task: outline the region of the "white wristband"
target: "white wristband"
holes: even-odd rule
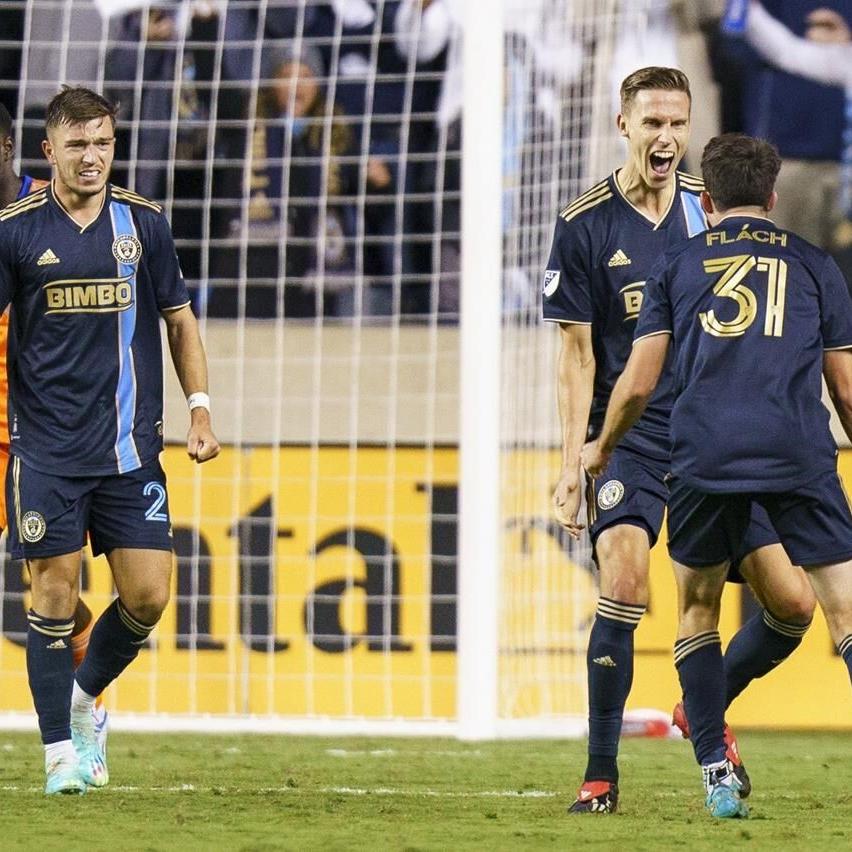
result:
[[[194,392],[187,397],[187,401],[190,412],[191,411],[196,408],[201,407],[210,411],[210,398],[208,394],[204,392]]]

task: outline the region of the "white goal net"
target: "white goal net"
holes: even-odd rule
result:
[[[203,331],[210,361],[214,425],[225,448],[218,461],[197,469],[184,458],[185,404],[168,366],[165,457],[177,556],[171,603],[150,645],[107,693],[107,705],[120,719],[196,728],[456,730],[460,609],[496,624],[496,639],[486,651],[496,670],[494,718],[502,732],[572,733],[585,712],[585,643],[596,595],[587,542],[573,546],[551,520],[550,495],[558,467],[554,332],[539,322],[539,281],[558,209],[612,167],[619,154],[613,119],[617,83],[631,68],[668,59],[649,41],[669,4],[644,0],[502,0],[463,0],[228,0],[143,3],[123,0],[10,0],[0,11],[0,98],[13,114],[20,170],[48,177],[40,151],[45,104],[64,82],[94,87],[121,103],[114,180],[165,205]],[[497,513],[486,568],[459,559],[459,536],[482,521],[459,511],[461,417],[488,416],[460,393],[462,332],[501,342],[488,370],[500,393],[495,439],[496,469],[481,474],[497,485]],[[22,566],[7,562],[1,576],[0,714],[31,712],[24,655],[28,579]],[[464,54],[497,25],[498,63],[476,70],[481,93],[501,92],[493,123],[476,129],[500,157],[462,157],[463,139],[480,113]],[[86,561],[82,596],[98,614],[114,594],[105,560]],[[499,301],[496,329],[458,322],[465,287]],[[496,222],[488,276],[461,274],[477,266],[468,222]],[[482,173],[488,196],[462,199],[462,168]],[[495,595],[458,592],[463,572],[492,584]],[[471,27],[471,7],[478,8],[482,25]]]

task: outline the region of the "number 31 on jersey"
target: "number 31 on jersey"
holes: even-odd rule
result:
[[[728,257],[709,259],[703,262],[704,271],[709,274],[721,274],[713,289],[714,295],[732,300],[738,305],[738,312],[733,319],[724,321],[717,318],[713,310],[699,313],[699,319],[705,332],[718,337],[735,337],[743,335],[758,316],[758,300],[755,292],[743,283],[747,275],[753,270],[767,275],[767,293],[763,332],[765,336],[781,337],[783,333],[784,311],[787,275],[787,263],[779,258],[755,257],[751,255],[738,255]]]

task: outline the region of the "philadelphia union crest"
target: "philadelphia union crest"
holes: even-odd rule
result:
[[[114,256],[119,262],[127,264],[136,264],[140,260],[142,252],[142,247],[140,242],[135,236],[123,234],[116,237],[112,245],[112,252]]]
[[[23,516],[21,520],[21,534],[24,540],[31,543],[35,543],[39,541],[44,537],[46,530],[46,523],[43,516],[38,511],[28,511]]]
[[[613,479],[605,483],[601,488],[598,494],[598,504],[601,510],[609,510],[616,506],[621,500],[624,494],[624,486],[620,481]]]

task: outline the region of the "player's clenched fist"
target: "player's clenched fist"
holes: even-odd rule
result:
[[[216,457],[220,451],[220,445],[209,424],[210,423],[192,424],[188,434],[187,443],[187,454],[198,463],[202,463]]]
[[[601,474],[606,467],[609,461],[609,455],[603,452],[598,441],[594,441],[586,443],[581,451],[581,464],[585,471],[591,476],[597,476]]]
[[[553,497],[554,514],[559,524],[565,528],[574,539],[578,539],[585,526],[577,521],[580,504],[580,494],[579,467],[573,471],[563,470],[554,492]]]

